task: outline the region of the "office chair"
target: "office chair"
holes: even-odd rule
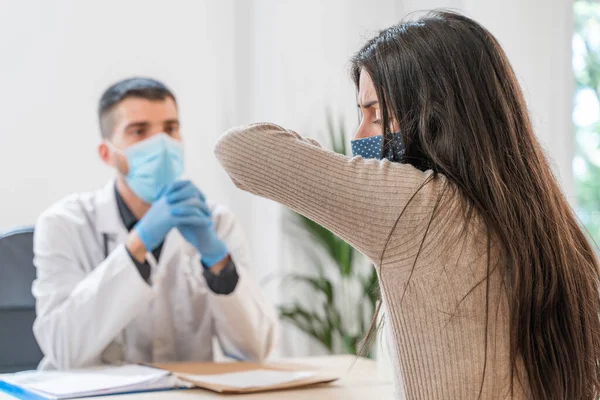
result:
[[[0,235],[0,373],[5,373],[31,369],[35,369],[43,356],[41,351],[33,334],[32,327],[35,317],[35,301],[31,291],[31,286],[36,274],[33,262],[33,227],[12,230]]]

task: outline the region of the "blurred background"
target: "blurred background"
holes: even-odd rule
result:
[[[320,140],[325,146],[342,152],[358,122],[354,88],[348,76],[348,59],[369,37],[413,12],[441,7],[463,12],[487,26],[504,47],[524,89],[535,127],[566,193],[593,238],[600,238],[600,12],[600,5],[592,1],[546,0],[369,0],[166,0],[0,0],[0,122],[3,131],[0,135],[0,231],[33,223],[46,207],[70,193],[100,189],[111,176],[111,170],[103,165],[95,152],[100,139],[96,113],[97,102],[103,90],[116,81],[131,76],[149,76],[165,82],[177,95],[185,145],[187,175],[211,198],[229,206],[241,222],[250,241],[259,279],[266,294],[278,304],[287,329],[278,352],[282,357],[356,351],[373,312],[375,283],[369,264],[334,236],[272,203],[236,190],[213,156],[213,146],[218,137],[231,126],[258,121],[271,121]]]

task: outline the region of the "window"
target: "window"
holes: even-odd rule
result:
[[[577,213],[592,239],[600,244],[600,3],[588,0],[584,1],[578,0],[574,5],[573,67],[576,85],[573,119],[575,126],[575,138],[576,142],[573,166],[577,199]]]

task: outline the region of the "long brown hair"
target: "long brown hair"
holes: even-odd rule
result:
[[[367,43],[352,59],[352,74],[357,87],[361,72],[366,71],[372,78],[381,107],[383,127],[389,127],[392,120],[398,122],[405,147],[403,162],[444,175],[459,190],[467,205],[466,218],[470,219],[475,211],[483,220],[489,233],[500,246],[505,258],[502,273],[508,294],[510,321],[510,354],[513,376],[517,368],[517,359],[521,359],[532,395],[535,399],[591,399],[600,395],[600,322],[599,265],[594,253],[559,187],[534,133],[523,95],[505,53],[493,35],[478,23],[462,15],[444,11],[433,11],[421,19],[388,28]],[[388,147],[393,134],[385,130],[383,146]]]

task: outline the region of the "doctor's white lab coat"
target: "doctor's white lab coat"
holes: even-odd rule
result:
[[[128,233],[120,217],[114,191],[114,181],[96,193],[73,195],[52,206],[39,219],[35,229],[34,248],[37,276],[32,289],[36,302],[37,317],[33,327],[35,336],[45,356],[39,368],[67,369],[105,363],[129,362],[212,361],[212,337],[216,336],[226,354],[239,359],[263,360],[274,347],[279,329],[277,314],[273,306],[262,296],[249,261],[249,250],[242,231],[229,209],[209,203],[217,233],[227,246],[239,276],[235,290],[230,295],[218,295],[210,290],[205,280],[198,252],[174,228],[166,237],[158,265],[150,252],[146,255],[152,271],[151,286],[143,280],[124,245]],[[105,258],[105,241],[110,255]]]

